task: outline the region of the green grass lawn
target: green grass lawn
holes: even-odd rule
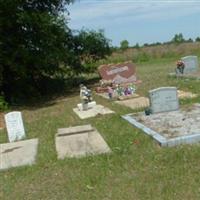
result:
[[[115,114],[103,116],[99,116],[85,120],[80,120],[72,110],[79,101],[79,93],[75,93],[51,103],[33,107],[19,108],[22,112],[27,138],[39,138],[39,146],[37,160],[36,164],[32,166],[20,167],[0,172],[0,199],[5,200],[67,200],[150,200],[173,200],[189,200],[200,199],[200,144],[188,145],[183,145],[178,147],[168,148],[161,148],[153,139],[131,125],[120,117],[134,110],[121,106],[97,96],[94,97],[97,103],[107,106],[116,112]],[[54,138],[58,128],[77,125],[90,124],[96,127],[112,150],[112,154],[94,156],[78,159],[73,159],[57,160],[55,148]],[[136,91],[141,95],[148,96],[148,90],[164,86],[175,86],[179,89],[193,92],[200,95],[200,81],[183,79],[169,78],[168,73],[174,70],[175,62],[168,60],[159,60],[161,61],[141,64],[137,66],[137,73],[139,77],[143,82]],[[181,101],[181,106],[187,106],[195,102],[200,102],[200,98],[195,98],[197,99]],[[0,132],[0,142],[3,143],[7,141],[7,135],[5,130]]]

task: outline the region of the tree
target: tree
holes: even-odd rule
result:
[[[2,52],[0,60],[0,88],[7,101],[11,101],[13,95],[17,93],[27,93],[28,95],[32,95],[32,89],[35,90],[40,91],[43,86],[40,81],[47,77],[52,78],[55,74],[68,72],[73,73],[79,73],[84,69],[83,60],[87,60],[85,55],[93,54],[91,57],[97,60],[105,56],[103,54],[108,52],[109,46],[106,42],[103,33],[91,32],[80,33],[79,37],[70,30],[64,17],[64,12],[67,12],[66,6],[74,0],[7,0],[0,0],[0,52]],[[108,50],[102,53],[104,47]],[[83,40],[91,40],[91,42],[87,42]],[[100,48],[98,53],[96,48]],[[102,46],[101,42],[105,44]]]
[[[185,40],[182,33],[178,33],[180,34],[174,34],[176,35],[172,38],[172,42],[177,43],[181,43],[185,41]]]
[[[76,46],[77,46],[77,52],[79,56],[80,54],[81,63],[84,64],[90,64],[106,57],[106,56],[111,54],[110,41],[110,40],[105,37],[104,32],[103,30],[96,31],[92,30],[82,30],[77,32],[79,33],[74,37]]]
[[[120,42],[120,47],[122,50],[126,50],[129,46],[129,42],[126,40],[124,40]]]
[[[200,42],[200,37],[198,37],[194,40],[197,42]]]

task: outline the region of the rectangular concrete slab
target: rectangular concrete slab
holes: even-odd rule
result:
[[[137,109],[144,108],[149,106],[149,99],[145,97],[137,97],[139,98],[130,99],[122,101],[116,101],[116,103],[117,103],[124,106],[129,107],[133,109]]]
[[[99,154],[112,152],[111,151],[109,147],[97,130],[93,128],[93,131],[86,132],[69,135],[66,135],[61,137],[57,134],[55,139],[57,155],[58,155],[58,159],[63,159],[69,157],[73,157],[77,158],[85,156]]]
[[[78,108],[74,108],[73,111],[80,117],[78,118],[84,119],[97,116],[99,114],[103,115],[107,114],[111,114],[115,112],[111,110],[110,109],[105,107],[101,105],[97,105],[92,108],[84,111],[80,111]]]
[[[0,144],[0,170],[8,169],[14,167],[22,166],[27,165],[31,165],[35,163],[36,155],[37,155],[38,139],[29,139],[31,140],[27,140],[10,143]]]

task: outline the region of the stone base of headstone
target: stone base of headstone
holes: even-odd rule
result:
[[[82,119],[91,118],[89,117],[94,117],[100,114],[100,115],[111,114],[115,112],[111,110],[110,109],[105,107],[101,105],[97,105],[95,106],[94,106],[91,108],[87,110],[79,110],[78,108],[74,108],[73,111]]]
[[[118,100],[122,101],[128,99],[136,98],[140,96],[139,95],[135,93],[131,95],[129,95],[117,96],[114,92],[112,99],[114,100]],[[106,99],[110,99],[108,95],[108,93],[95,93],[98,95]]]
[[[128,107],[132,109],[138,109],[145,108],[149,106],[149,99],[145,97],[137,97],[139,98],[135,98],[121,101],[114,101],[117,103],[124,106]]]
[[[109,147],[97,130],[90,125],[86,125],[82,126],[79,126],[67,128],[64,128],[58,129],[58,133],[56,134],[55,141],[56,148],[58,159],[63,159],[68,157],[71,158],[73,157],[78,158],[91,155],[99,154],[110,153],[111,151]]]
[[[177,74],[175,73],[169,73],[170,78],[171,77],[178,78],[193,79],[200,80],[200,71],[198,71],[194,73]]]
[[[17,167],[27,165],[31,165],[35,163],[36,155],[37,155],[38,139],[29,139],[31,140],[27,140],[15,142],[10,143],[0,144],[0,170],[3,170],[8,169],[13,167]]]
[[[87,108],[84,108],[84,105],[81,103],[77,104],[78,109],[81,111],[85,110],[90,109],[96,106],[96,102],[94,101],[87,103]]]

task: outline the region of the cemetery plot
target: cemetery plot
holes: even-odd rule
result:
[[[109,147],[100,134],[97,130],[90,125],[86,125],[82,126],[79,126],[67,128],[64,128],[58,129],[58,134],[57,132],[55,140],[56,146],[56,150],[58,155],[58,159],[63,159],[67,157],[75,157],[77,158],[85,156],[99,154],[110,153],[111,151]]]
[[[0,144],[0,170],[8,169],[12,167],[24,166],[25,165],[31,165],[35,163],[35,161],[37,153],[38,139],[32,139],[28,140],[15,142],[10,143]]]
[[[130,123],[136,127],[143,130],[147,134],[151,136],[162,146],[173,146],[181,144],[186,144],[195,143],[200,141],[200,104],[195,104],[186,110],[182,109],[182,110],[173,111],[169,112],[158,113],[146,116],[144,113],[130,114],[123,116],[122,117]]]

